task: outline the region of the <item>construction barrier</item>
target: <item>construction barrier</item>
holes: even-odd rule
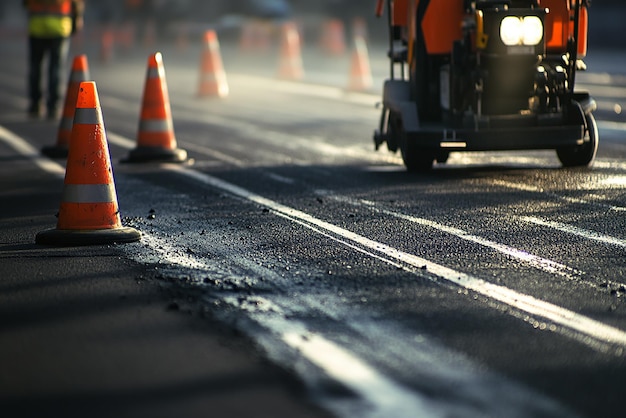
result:
[[[152,161],[165,162],[184,162],[187,158],[187,151],[177,148],[177,143],[174,132],[171,110],[162,57],[161,53],[151,54],[148,60],[148,66],[143,94],[136,148],[130,151],[129,156],[122,162],[148,162]]]
[[[198,96],[205,96],[226,97],[229,93],[229,88],[221,56],[219,43],[217,35],[214,30],[207,30],[204,35],[203,44],[203,48],[200,59],[200,73],[198,89]]]
[[[63,111],[57,134],[56,144],[52,146],[47,146],[42,148],[42,153],[51,158],[66,158],[68,153],[69,144],[71,136],[75,109],[80,83],[91,79],[86,55],[79,55],[74,58],[68,82]]]
[[[64,185],[56,229],[45,230],[36,235],[36,244],[67,246],[72,245],[87,245],[134,242],[140,240],[142,234],[135,229],[122,226],[119,211],[108,146],[99,100],[95,83],[88,81],[80,83],[75,109],[72,133],[69,147]]]

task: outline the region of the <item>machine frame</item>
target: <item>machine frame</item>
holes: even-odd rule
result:
[[[435,162],[444,163],[451,152],[554,149],[562,165],[567,167],[592,165],[599,141],[597,126],[592,113],[597,105],[588,92],[574,90],[577,71],[586,69],[583,59],[587,48],[587,0],[378,0],[376,15],[382,15],[386,5],[389,33],[390,78],[384,81],[381,120],[373,136],[376,150],[385,142],[390,152],[400,150],[407,171],[429,171]]]

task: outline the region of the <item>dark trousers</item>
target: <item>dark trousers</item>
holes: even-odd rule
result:
[[[48,56],[48,70],[47,75],[48,85],[46,99],[46,106],[49,115],[55,113],[61,96],[61,81],[60,76],[63,71],[69,50],[69,38],[41,38],[29,37],[29,66],[28,83],[29,99],[30,103],[29,108],[29,112],[38,112],[42,96],[42,70],[44,58]]]

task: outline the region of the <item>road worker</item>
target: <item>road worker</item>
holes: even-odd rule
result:
[[[28,14],[28,39],[29,52],[28,89],[29,101],[28,114],[32,117],[41,117],[42,85],[42,68],[44,57],[48,56],[48,84],[46,102],[47,117],[52,120],[58,116],[61,82],[60,78],[69,50],[69,39],[71,35],[81,30],[83,25],[84,0],[22,0]]]

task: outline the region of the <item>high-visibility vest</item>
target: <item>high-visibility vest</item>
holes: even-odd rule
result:
[[[64,37],[70,36],[72,31],[72,0],[27,0],[26,4],[29,15],[29,35],[35,37],[49,38]]]

